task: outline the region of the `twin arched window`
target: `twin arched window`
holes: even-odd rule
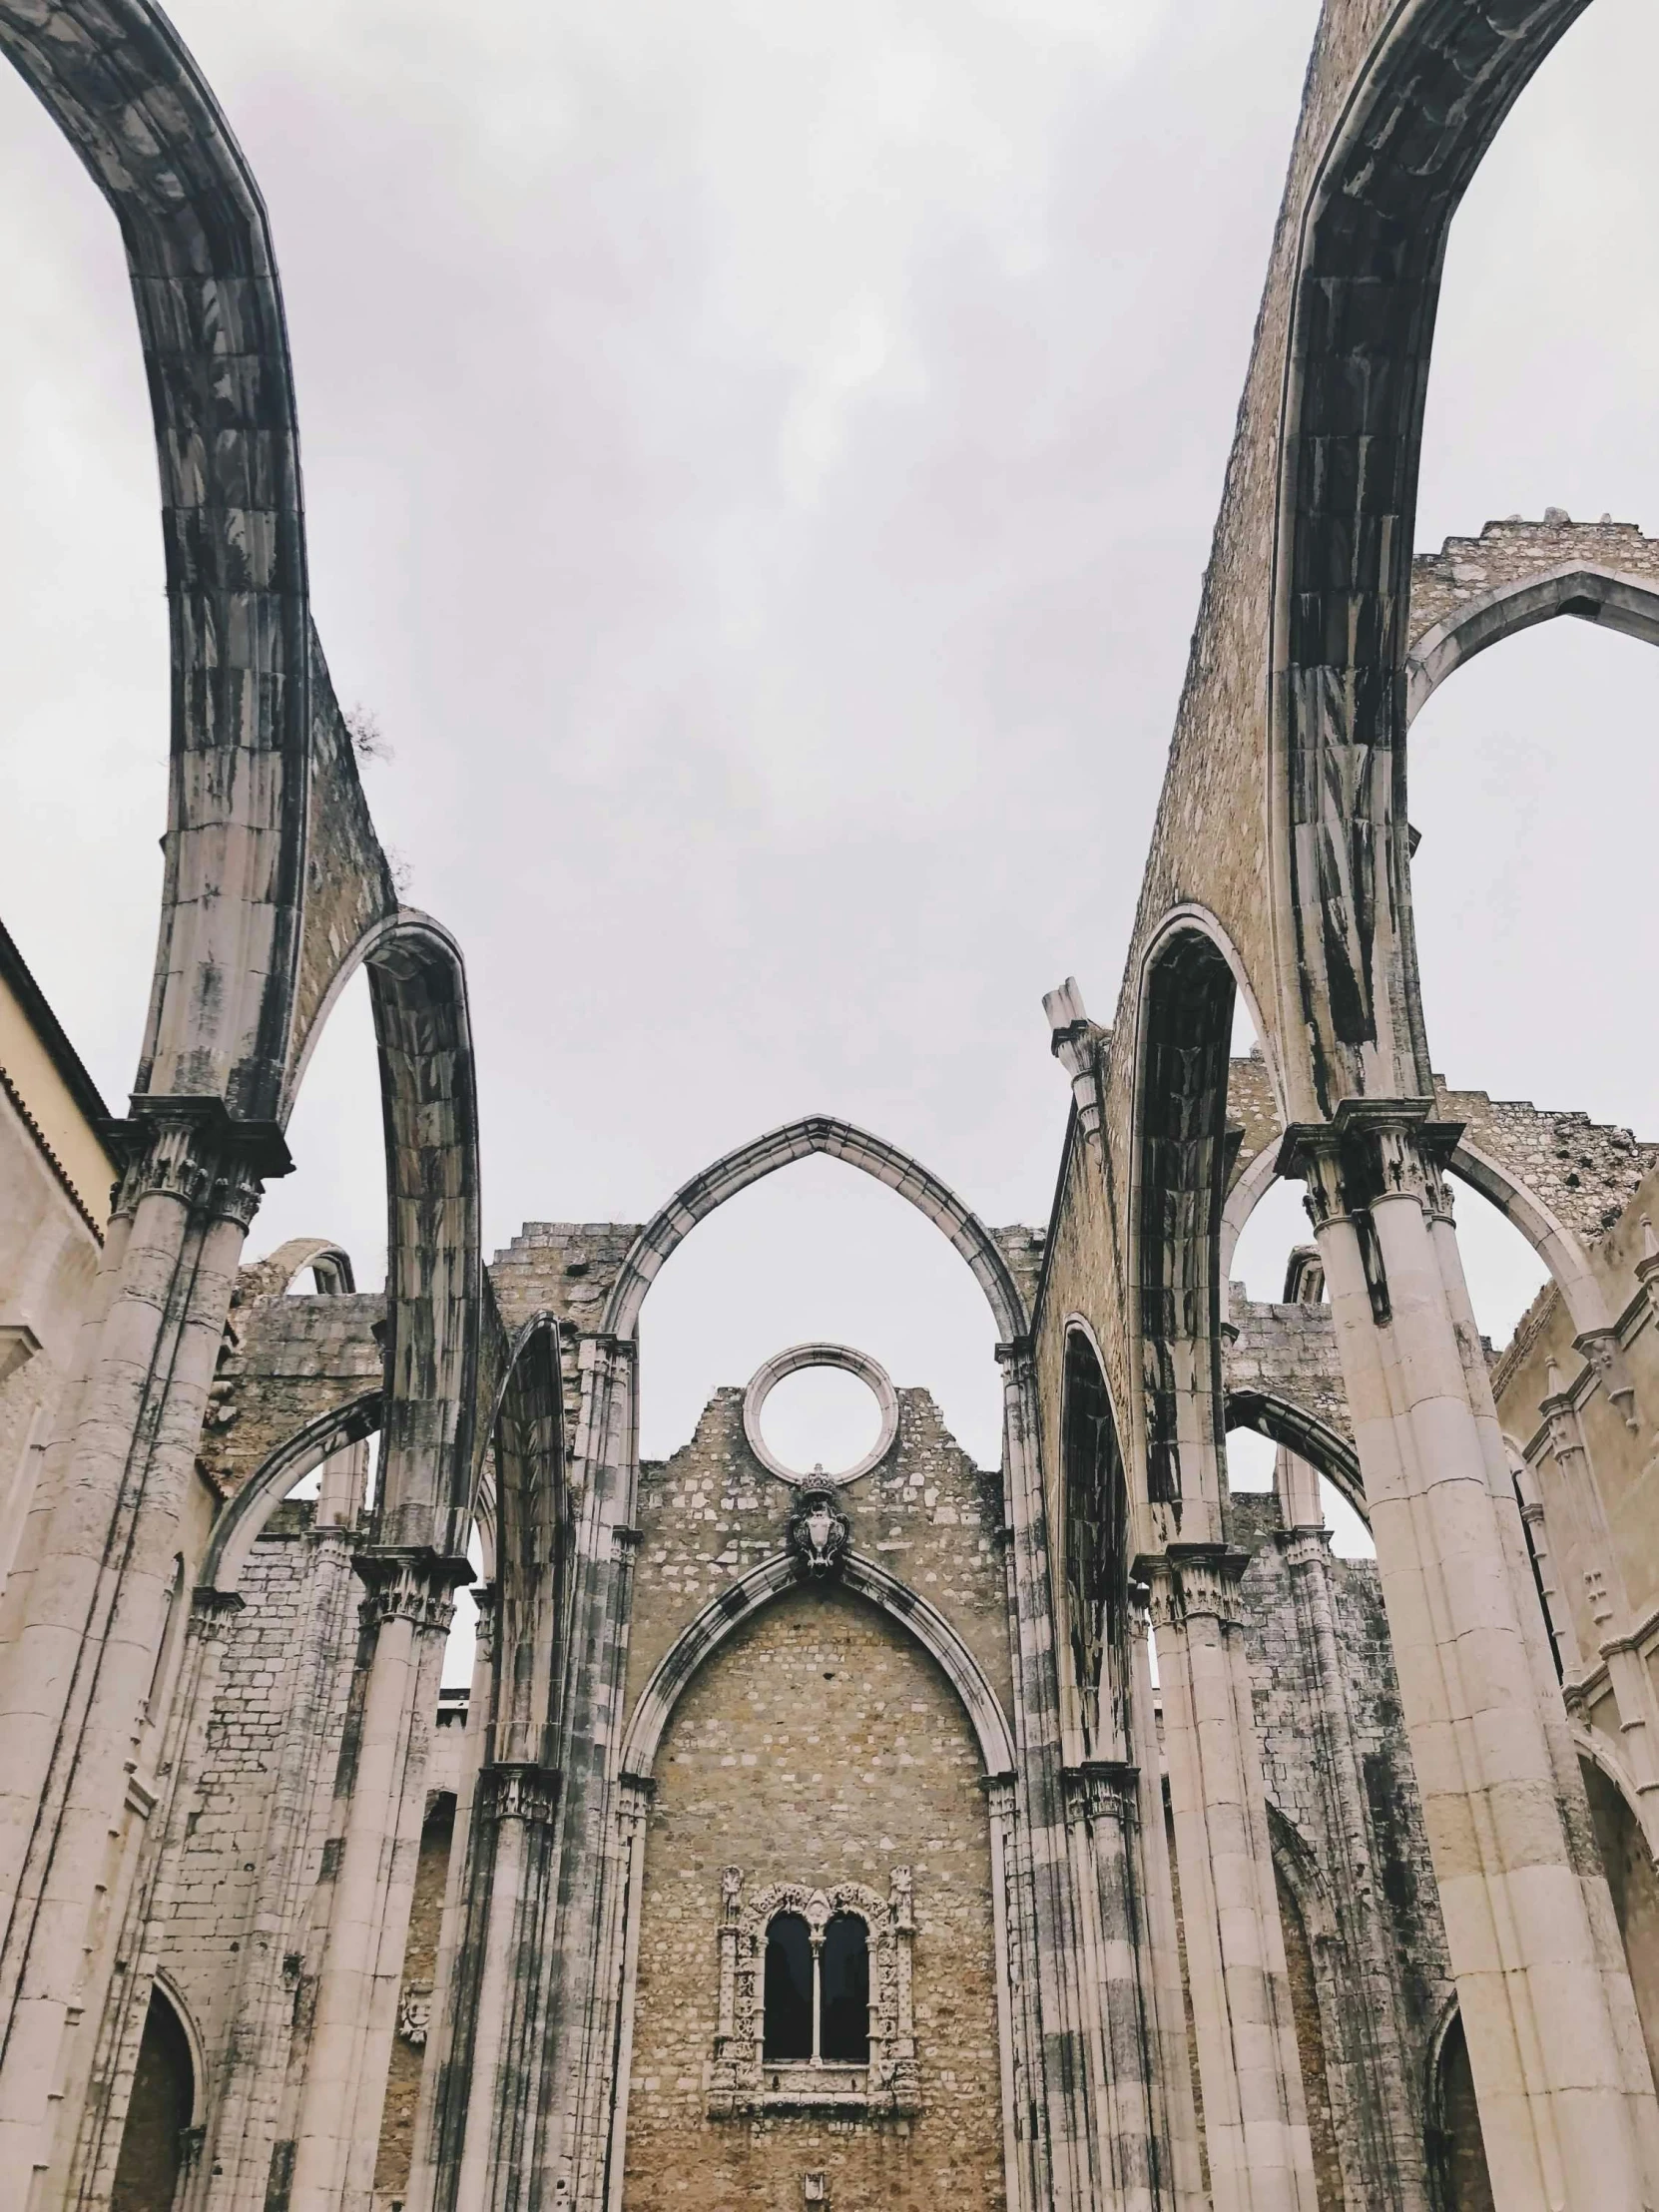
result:
[[[815,1943],[807,1918],[796,1912],[777,1913],[768,1925],[764,1978],[764,2061],[866,2064],[869,2058],[869,2003],[868,1931],[861,1916],[843,1910],[828,1919],[821,1941]]]

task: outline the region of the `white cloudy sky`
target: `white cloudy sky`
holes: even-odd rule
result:
[[[1109,1016],[1180,679],[1314,21],[1315,0],[518,0],[460,13],[429,0],[181,0],[175,11],[263,181],[284,277],[300,403],[316,616],[342,699],[373,711],[396,756],[367,773],[376,814],[422,904],[467,946],[481,1067],[488,1241],[502,1244],[525,1218],[638,1219],[715,1154],[805,1110],[834,1111],[910,1147],[993,1221],[1046,1218],[1066,1101],[1038,1001],[1069,970]],[[0,80],[0,255],[12,336],[0,359],[6,473],[0,553],[7,647],[0,908],[111,1099],[131,1081],[153,945],[168,718],[156,484],[141,366],[113,219],[19,81]],[[1659,1131],[1650,994],[1658,657],[1561,623],[1473,666],[1430,705],[1412,741],[1416,873],[1431,1039],[1448,1078]],[[1659,16],[1648,0],[1597,0],[1530,89],[1479,175],[1452,236],[1429,411],[1419,543],[1547,503],[1659,525],[1659,462],[1651,433]],[[996,1454],[989,1319],[955,1257],[889,1195],[821,1162],[751,1194],[697,1234],[646,1309],[646,1448],[681,1441],[708,1389],[809,1334],[858,1342],[905,1382],[928,1382],[980,1456]],[[272,1195],[255,1246],[305,1228],[342,1237],[377,1282],[385,1241],[371,1042],[360,988],[324,1040],[290,1134],[301,1172]],[[1538,1277],[1463,1203],[1482,1319],[1501,1338]],[[1271,1295],[1299,1220],[1279,1205],[1241,1256],[1257,1294]],[[825,1402],[778,1440],[831,1464],[853,1416]]]

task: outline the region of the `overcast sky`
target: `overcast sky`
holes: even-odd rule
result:
[[[1069,970],[1110,1019],[1317,12],[1311,0],[876,0],[437,6],[434,0],[183,0],[174,10],[263,182],[286,289],[303,443],[314,611],[341,700],[372,711],[394,753],[367,784],[409,889],[466,947],[480,1060],[487,1241],[503,1244],[525,1218],[641,1219],[712,1156],[804,1111],[837,1112],[915,1151],[991,1221],[1046,1219],[1067,1102],[1038,1001]],[[140,356],[113,218],[19,80],[0,79],[0,247],[12,336],[1,357],[6,668],[0,909],[112,1102],[131,1083],[154,944],[169,695],[155,468]],[[1449,1079],[1659,1132],[1651,1000],[1658,656],[1562,622],[1475,663],[1430,704],[1412,740],[1417,898],[1433,1056]],[[1479,175],[1452,234],[1429,406],[1418,543],[1551,503],[1659,526],[1653,406],[1659,14],[1648,0],[1597,0],[1527,93]],[[746,1196],[687,1245],[646,1308],[646,1449],[683,1441],[707,1392],[803,1336],[848,1339],[939,1398],[980,1457],[997,1455],[990,1322],[965,1269],[917,1216],[849,1172],[818,1162]],[[359,985],[323,1040],[289,1134],[301,1170],[269,1198],[254,1249],[303,1229],[339,1236],[378,1282],[385,1226],[371,1038]],[[1539,1276],[1503,1224],[1469,1233],[1481,1319],[1502,1338]],[[1272,1296],[1301,1222],[1287,1193],[1241,1253],[1256,1294]],[[848,1421],[799,1412],[780,1444],[832,1463]]]

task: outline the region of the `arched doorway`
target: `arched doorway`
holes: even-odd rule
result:
[[[190,2134],[195,2104],[195,2071],[189,2037],[177,2011],[161,1987],[155,1987],[150,1998],[111,2200],[111,2212],[172,2212],[192,2153]]]
[[[1651,2065],[1659,2076],[1659,1875],[1639,1825],[1620,1789],[1593,1760],[1581,1756],[1580,1765],[1605,1875],[1623,1942],[1633,1990]]]
[[[1428,2140],[1428,2164],[1439,2212],[1495,2212],[1466,2040],[1459,2012],[1454,2007],[1443,2031],[1435,2061]]]

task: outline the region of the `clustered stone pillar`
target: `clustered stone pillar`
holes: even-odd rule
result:
[[[1165,1739],[1214,2212],[1318,2212],[1312,2150],[1293,2016],[1237,1588],[1248,1556],[1216,1543],[1178,1543],[1143,1559],[1136,1569],[1150,1581],[1165,1713]]]
[[[1426,1130],[1427,1102],[1346,1102],[1332,1124],[1291,1131],[1284,1159],[1307,1177],[1370,1508],[1400,1691],[1480,2108],[1495,2200],[1509,2212],[1640,2212],[1659,2196],[1659,2122],[1623,1958],[1609,1955],[1606,1884],[1581,1848],[1590,1832],[1576,1773],[1563,1773],[1539,1696],[1540,1633],[1520,1610],[1519,1520],[1461,1278],[1437,1165],[1446,1133]]]
[[[262,1172],[284,1165],[278,1142],[233,1125],[219,1100],[151,1100],[132,1125],[133,1155],[118,1191],[103,1273],[108,1286],[79,1387],[69,1390],[8,1594],[11,1637],[0,1654],[0,2171],[23,2181],[51,2163],[57,2094],[69,2062],[64,2039],[77,2019],[101,2017],[109,1961],[110,1838],[117,1829],[164,1623],[181,1521],[241,1252],[259,1202]]]
[[[1126,1755],[1142,1743],[1157,1744],[1146,1643],[1146,1586],[1132,1583],[1122,1656],[1129,1678],[1125,1700],[1100,1700],[1108,1756],[1091,1758],[1066,1771],[1067,1807],[1081,1911],[1086,1985],[1094,1996],[1097,2022],[1095,2098],[1101,2181],[1116,2212],[1155,2212],[1204,2207],[1160,1780],[1155,1763],[1149,1772]],[[1117,1713],[1128,1724],[1113,1730],[1107,1713]]]
[[[1421,2117],[1407,2093],[1394,1948],[1378,1906],[1370,1813],[1359,1781],[1363,1765],[1337,1627],[1333,1563],[1328,1529],[1306,1522],[1288,1527],[1278,1539],[1288,1567],[1309,1694],[1305,1712],[1319,1751],[1316,1766],[1325,1800],[1324,1825],[1332,1846],[1325,1863],[1339,1942],[1345,1959],[1344,1985],[1358,2000],[1341,2008],[1327,2033],[1327,2067],[1347,2118],[1342,2132],[1346,2183],[1354,2200],[1380,2212],[1427,2212]],[[1305,1483],[1291,1493],[1310,1501]],[[1311,1502],[1318,1509],[1317,1476]]]
[[[1035,1367],[1029,1338],[996,1347],[1003,1380],[1003,1464],[1010,1531],[1007,1564],[1023,1833],[1016,1896],[1028,1929],[1027,1946],[1034,1990],[1035,2036],[1024,2062],[1030,2093],[1022,2124],[1021,2202],[1067,2212],[1088,2212],[1096,2200],[1094,2127],[1089,2090],[1087,2000],[1080,1985],[1081,1936],[1069,1860],[1058,1679],[1050,1599],[1048,1534],[1038,1446],[1039,1422]]]
[[[344,1820],[323,1854],[326,1936],[317,1978],[285,2200],[290,2212],[358,2212],[370,2199],[423,1815],[426,1752],[455,1587],[472,1577],[467,1561],[416,1547],[383,1546],[359,1554],[356,1563],[369,1591],[362,1605],[358,1674],[335,1786]]]

